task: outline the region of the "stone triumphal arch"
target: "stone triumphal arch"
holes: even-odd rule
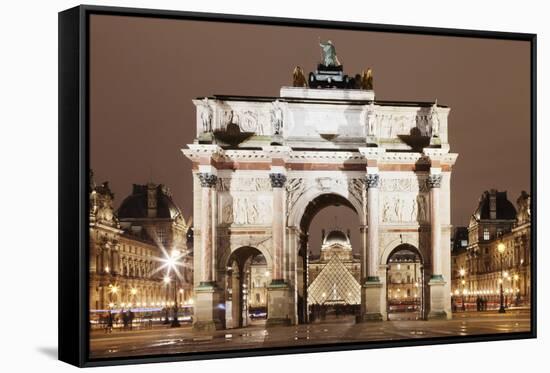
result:
[[[228,262],[245,248],[255,255],[263,255],[270,274],[267,308],[268,325],[307,322],[305,303],[305,254],[307,250],[307,230],[312,218],[321,208],[333,204],[346,205],[357,213],[361,235],[361,312],[357,321],[387,320],[387,302],[386,273],[389,257],[398,246],[406,244],[417,249],[422,258],[423,293],[425,297],[425,318],[450,318],[450,177],[457,155],[449,152],[447,120],[450,108],[432,103],[377,101],[371,89],[318,89],[282,86],[279,97],[213,96],[195,100],[197,138],[182,152],[192,161],[194,184],[194,246],[195,328],[201,329],[226,327],[230,318],[235,319],[235,311],[230,315],[228,302],[237,296],[228,285],[228,277],[233,275],[236,267]]]

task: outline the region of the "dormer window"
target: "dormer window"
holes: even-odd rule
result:
[[[484,228],[483,233],[483,239],[486,241],[490,240],[490,234],[488,228]]]

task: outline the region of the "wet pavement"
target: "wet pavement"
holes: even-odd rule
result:
[[[127,356],[214,351],[268,347],[282,347],[311,345],[341,342],[390,341],[434,337],[464,336],[499,333],[526,332],[530,330],[530,317],[529,310],[510,310],[504,314],[493,312],[471,312],[453,314],[453,320],[438,320],[422,321],[412,320],[390,321],[356,324],[352,318],[333,319],[318,323],[294,326],[282,326],[267,328],[261,323],[256,323],[246,328],[223,330],[210,333],[202,333],[194,332],[189,324],[178,328],[170,328],[159,326],[152,329],[127,331],[116,330],[109,334],[99,330],[91,331],[90,356],[94,358],[107,358]]]

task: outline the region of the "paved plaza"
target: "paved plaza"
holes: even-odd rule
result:
[[[465,336],[500,333],[526,332],[530,330],[530,310],[509,310],[504,315],[493,312],[477,312],[455,313],[452,320],[408,321],[391,321],[356,324],[351,317],[311,324],[292,326],[283,326],[267,328],[261,323],[244,328],[218,331],[210,333],[202,333],[194,332],[189,324],[178,328],[171,328],[160,326],[145,330],[122,331],[116,330],[108,334],[101,330],[94,330],[91,334],[90,353],[92,358],[101,358],[210,351],[237,350],[265,347],[284,347],[323,344],[338,342],[387,341],[433,337]]]

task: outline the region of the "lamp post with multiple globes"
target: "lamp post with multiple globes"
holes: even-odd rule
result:
[[[502,242],[501,242],[497,245],[497,249],[500,255],[500,265],[501,269],[500,286],[500,306],[498,312],[501,313],[505,313],[504,300],[504,295],[503,284],[504,280],[503,269],[503,256],[506,249],[506,245]]]

